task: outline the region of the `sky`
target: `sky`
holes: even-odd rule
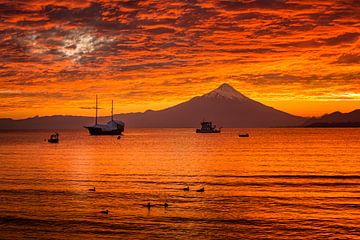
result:
[[[349,112],[360,107],[360,0],[221,0],[217,1],[185,0],[181,1],[151,0],[136,1],[78,0],[0,0],[0,117],[19,118],[60,114],[92,116],[94,112],[95,94],[99,95],[100,115],[110,114],[111,99],[114,99],[115,113],[134,112],[163,109],[206,93],[226,82],[248,97],[283,111],[302,116],[316,116],[335,111]]]

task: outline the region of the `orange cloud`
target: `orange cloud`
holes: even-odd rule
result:
[[[25,1],[2,0],[0,4],[0,49],[2,53],[0,60],[0,107],[3,117],[24,117],[33,115],[66,114],[92,115],[92,111],[83,107],[92,104],[94,94],[101,94],[105,101],[114,97],[119,112],[143,111],[149,108],[159,109],[175,104],[206,92],[223,82],[228,82],[248,96],[294,114],[303,115],[317,115],[334,110],[349,111],[360,106],[359,94],[360,82],[359,50],[360,44],[360,3],[355,0],[346,1],[260,0],[238,1],[223,0],[215,1],[116,1],[59,1],[47,0]],[[306,104],[310,102],[313,107],[309,109]]]

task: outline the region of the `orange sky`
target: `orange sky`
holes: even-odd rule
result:
[[[179,1],[99,1],[93,2],[85,0],[77,1],[34,0],[30,1],[10,0],[0,0],[0,117],[22,118],[37,115],[70,114],[75,115],[93,115],[94,94],[99,95],[102,116],[109,114],[111,99],[115,99],[115,113],[165,108],[205,93],[226,82],[248,97],[289,113],[304,116],[320,115],[338,110],[347,112],[360,107],[360,2],[356,0],[341,1],[331,0],[285,0],[199,1],[195,0]]]

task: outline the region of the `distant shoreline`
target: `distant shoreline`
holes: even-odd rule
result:
[[[360,122],[355,122],[357,123],[315,123],[310,125],[302,126],[293,126],[283,127],[285,126],[277,127],[223,127],[223,129],[277,129],[297,129],[301,128],[305,129],[310,128],[360,128]],[[31,129],[25,128],[13,129],[15,128],[9,129],[1,129],[0,127],[0,132],[24,131],[28,132],[33,131],[73,131],[84,130],[85,133],[86,131],[87,130],[80,128],[53,128]],[[196,127],[130,127],[126,129],[196,129]]]
[[[356,128],[360,127],[360,122],[343,122],[335,123],[317,122],[319,123],[314,123],[309,125],[303,126],[306,128]]]

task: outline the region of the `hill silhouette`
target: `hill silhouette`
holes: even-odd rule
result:
[[[301,126],[308,118],[299,117],[273,108],[251,99],[241,93],[228,84],[224,83],[217,88],[201,96],[194,97],[188,101],[179,104],[162,110],[155,111],[149,110],[144,112],[120,114],[115,115],[114,118],[124,121],[127,127],[198,127],[201,120],[207,120],[211,121],[219,127],[278,127]],[[95,118],[80,116],[69,116],[57,115],[55,116],[36,117],[18,120],[8,119],[0,119],[0,129],[76,129],[93,123]],[[109,117],[100,117],[98,122],[106,122]]]

